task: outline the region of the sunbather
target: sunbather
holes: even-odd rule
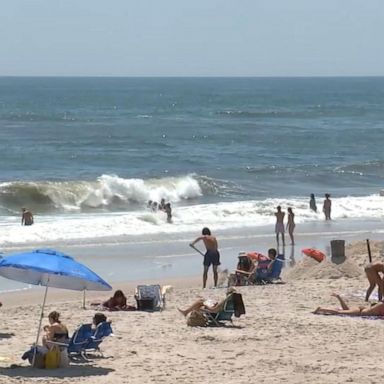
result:
[[[48,346],[50,341],[60,342],[68,340],[68,330],[65,325],[61,323],[60,319],[60,315],[57,311],[53,311],[48,315],[49,325],[44,326],[45,333],[42,338],[42,342],[43,346]]]
[[[379,301],[382,301],[384,290],[384,276],[383,279],[380,275],[380,273],[384,273],[384,263],[378,262],[379,263],[370,264],[365,267],[365,272],[368,279],[370,285],[369,286],[366,293],[365,301],[368,301],[370,296],[376,285],[377,285],[378,289],[378,297]]]
[[[212,313],[216,313],[221,311],[226,300],[226,299],[229,295],[235,292],[235,288],[231,287],[227,289],[227,297],[220,302],[216,302],[208,299],[208,300],[201,298],[195,301],[192,305],[187,308],[183,310],[179,308],[178,309],[179,312],[186,316],[193,311],[206,310]]]
[[[111,298],[106,301],[102,303],[102,306],[112,311],[125,310],[127,305],[127,300],[124,294],[121,290],[117,290]]]
[[[319,307],[312,313],[316,314],[337,315],[360,316],[384,316],[384,303],[382,302],[379,303],[367,308],[362,306],[361,307],[349,308],[349,307],[340,295],[336,294],[331,294],[338,299],[343,309],[331,309]]]

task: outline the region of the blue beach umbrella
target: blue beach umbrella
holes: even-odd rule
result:
[[[35,285],[41,285],[46,287],[42,307],[39,326],[37,334],[36,345],[38,342],[48,288],[51,287],[73,290],[83,291],[87,290],[106,291],[113,288],[99,276],[84,265],[76,261],[71,257],[55,250],[45,249],[27,252],[11,255],[0,259],[0,275],[9,279]]]

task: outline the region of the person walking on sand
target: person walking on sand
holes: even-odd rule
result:
[[[190,245],[192,248],[198,241],[203,241],[206,248],[206,252],[204,256],[203,267],[204,265],[203,280],[203,288],[206,288],[207,277],[209,268],[211,264],[213,268],[214,286],[217,287],[218,277],[218,267],[220,264],[220,254],[218,250],[218,243],[216,237],[212,235],[208,227],[204,227],[202,231],[202,235],[194,240]]]
[[[32,213],[28,210],[26,208],[22,208],[22,216],[21,225],[29,226],[33,224],[34,223],[34,219]]]
[[[330,194],[326,193],[325,195],[325,199],[323,205],[323,212],[325,216],[325,220],[331,220],[331,205]]]
[[[286,228],[288,231],[291,241],[291,245],[294,245],[294,238],[293,234],[295,226],[294,217],[295,216],[293,212],[291,207],[289,207],[288,210],[288,220]]]
[[[309,205],[310,209],[316,213],[317,213],[317,207],[315,197],[314,193],[310,194],[310,200]]]
[[[281,234],[283,247],[285,245],[285,241],[284,232],[285,232],[284,227],[284,223],[285,211],[284,213],[281,209],[281,206],[277,206],[277,212],[275,212],[276,219],[276,223],[275,227],[276,239],[278,245],[279,243],[279,234]]]

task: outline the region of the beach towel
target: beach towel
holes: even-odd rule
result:
[[[342,314],[321,313],[320,313],[312,313],[316,315],[333,316],[341,317],[354,318],[370,320],[384,320],[384,316],[354,316]]]
[[[245,307],[242,299],[242,295],[238,293],[232,293],[233,297],[234,313],[237,318],[246,313],[245,311]]]

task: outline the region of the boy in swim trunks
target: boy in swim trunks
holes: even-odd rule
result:
[[[205,227],[202,231],[202,235],[189,244],[193,247],[198,241],[202,240],[206,248],[206,252],[204,256],[204,260],[203,263],[204,267],[203,278],[203,288],[205,288],[207,280],[208,272],[210,266],[212,263],[213,268],[214,286],[217,287],[218,277],[218,267],[220,264],[220,255],[218,249],[218,244],[215,236],[212,236],[209,228]]]

